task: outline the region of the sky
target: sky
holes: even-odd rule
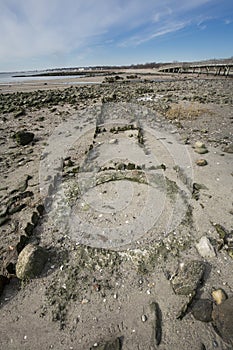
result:
[[[0,71],[13,71],[85,66],[106,65],[124,65],[151,62],[193,61],[214,58],[228,58],[233,56],[233,0],[64,0],[0,0]]]

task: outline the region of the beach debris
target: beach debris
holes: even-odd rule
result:
[[[215,250],[213,246],[211,244],[209,239],[205,236],[204,235],[196,245],[197,250],[200,255],[204,258],[212,258],[216,256]]]
[[[33,278],[37,276],[41,273],[48,258],[48,254],[47,251],[43,248],[37,245],[32,244],[28,244],[20,253],[16,264],[16,276],[21,280]]]

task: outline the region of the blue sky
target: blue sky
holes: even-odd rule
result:
[[[233,0],[64,0],[0,0],[0,71],[9,71],[95,65],[114,65],[144,63],[146,62],[191,61],[212,58],[228,58],[233,56]]]

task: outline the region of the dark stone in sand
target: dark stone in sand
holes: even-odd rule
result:
[[[154,302],[150,305],[150,307],[152,314],[153,320],[154,320],[152,325],[153,333],[153,341],[154,341],[156,346],[160,345],[162,338],[162,315],[160,307],[158,303]]]
[[[4,289],[5,285],[9,283],[9,280],[6,276],[0,275],[0,295],[1,295]]]
[[[27,235],[30,236],[33,234],[33,231],[35,227],[33,224],[28,222],[24,230]]]
[[[9,219],[9,217],[0,217],[0,226],[3,226]]]
[[[16,140],[18,144],[23,146],[29,144],[32,140],[33,142],[34,137],[34,133],[26,131],[19,131],[15,133],[13,137]]]
[[[212,321],[212,301],[211,301],[207,299],[201,299],[197,301],[196,301],[192,308],[192,313],[195,319],[204,322],[208,322]]]
[[[214,326],[216,330],[225,341],[233,343],[233,297],[231,297],[215,307],[212,313],[213,323]]]
[[[39,214],[38,216],[37,212],[33,212],[31,219],[32,222],[34,226],[38,226],[37,225],[39,221]]]

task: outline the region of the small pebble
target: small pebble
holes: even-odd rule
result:
[[[109,144],[116,144],[117,143],[117,139],[111,139],[109,142]]]
[[[197,165],[200,166],[205,166],[209,163],[204,159],[198,159],[196,162]]]
[[[147,316],[146,315],[142,315],[141,318],[142,322],[146,322],[147,320]]]
[[[212,296],[217,305],[221,304],[223,301],[227,299],[227,295],[226,294],[222,289],[217,289],[219,290],[215,290],[212,292]]]

